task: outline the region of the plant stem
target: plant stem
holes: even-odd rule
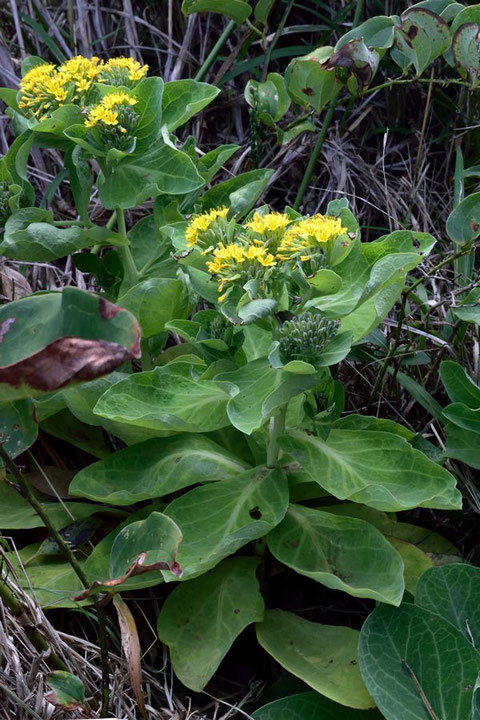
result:
[[[149,342],[148,338],[142,338],[141,341],[141,363],[142,371],[147,371],[153,369],[153,365],[151,357],[150,350]]]
[[[277,415],[271,418],[270,425],[270,433],[267,451],[267,466],[270,468],[274,468],[278,466],[278,460],[280,448],[278,444],[278,439],[285,431],[285,425],[287,405],[283,405],[280,409]]]
[[[294,3],[294,0],[289,0],[271,43],[268,47],[266,54],[265,61],[262,73],[262,82],[264,82],[267,75],[272,53],[283,31],[284,27]]]
[[[364,0],[357,0],[354,16],[352,24],[352,28],[356,28],[360,23],[363,14],[364,4]]]
[[[300,207],[309,184],[317,161],[321,151],[335,111],[336,105],[341,89],[340,87],[334,96],[326,113],[314,148],[303,177],[295,200],[293,204],[293,208],[298,211]]]
[[[237,26],[234,20],[230,20],[219,38],[199,69],[193,79],[200,82],[204,78],[211,66],[215,61],[220,51],[229,37]]]
[[[131,286],[135,285],[138,281],[139,275],[129,247],[127,246],[119,246],[118,251],[122,259],[126,278],[128,282]],[[117,207],[116,212],[117,230],[123,237],[127,237],[124,210]]]

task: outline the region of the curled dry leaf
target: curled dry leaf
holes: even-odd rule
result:
[[[148,714],[145,705],[145,701],[142,686],[141,651],[137,628],[134,617],[126,604],[118,593],[113,600],[117,612],[121,634],[123,651],[128,664],[130,679],[137,703],[141,714],[144,719],[148,720]]]

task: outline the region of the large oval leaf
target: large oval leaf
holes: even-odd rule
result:
[[[293,431],[279,439],[281,446],[298,460],[307,479],[319,483],[323,488],[337,497],[363,503],[380,510],[392,511],[403,510],[419,506],[452,509],[461,509],[461,495],[455,486],[455,479],[448,471],[430,460],[418,450],[413,449],[403,437],[389,433],[364,430],[332,430],[326,440],[298,431]]]
[[[288,486],[285,474],[281,470],[258,467],[241,473],[232,479],[196,488],[170,503],[164,512],[175,521],[182,531],[184,538],[179,550],[178,561],[182,567],[184,579],[206,571],[250,541],[264,536],[284,518],[288,504]],[[166,579],[173,579],[171,575]]]
[[[228,396],[217,384],[210,380],[197,380],[192,376],[190,365],[184,362],[178,362],[162,367],[158,367],[154,370],[135,374],[111,387],[99,400],[95,408],[95,413],[100,416],[123,423],[156,430],[167,430],[183,432],[206,432],[215,430],[230,424],[226,412]]]
[[[158,617],[157,626],[160,640],[169,646],[171,660],[175,674],[187,688],[200,692],[213,675],[235,639],[248,624],[263,620],[264,605],[256,576],[257,558],[237,557],[227,559],[214,569],[196,579],[181,584],[168,596]]]
[[[318,692],[339,703],[354,708],[365,709],[372,708],[374,704],[362,680],[358,663],[358,650],[359,632],[347,627],[325,625],[314,623],[282,610],[270,610],[265,613],[265,620],[257,625],[257,637],[261,645],[285,668],[291,673],[299,677]]]
[[[356,597],[369,597],[379,601],[400,605],[404,591],[403,564],[401,557],[374,526],[360,519],[339,516],[318,510],[290,504],[286,517],[267,537],[268,548],[278,560],[301,574],[311,578],[333,589],[344,591]]]
[[[369,690],[386,720],[427,720],[432,716],[427,709],[425,700],[430,704],[436,717],[451,720],[470,720],[473,689],[477,678],[480,665],[480,655],[455,627],[440,616],[413,605],[405,604],[398,608],[393,608],[386,605],[380,606],[368,617],[361,632],[360,649],[360,662],[363,677]]]
[[[173,278],[150,278],[130,288],[125,294],[118,298],[118,304],[131,312],[138,319],[143,337],[148,338],[164,330],[165,323],[173,319],[187,317],[191,308],[191,301],[181,280]]]
[[[305,692],[276,700],[267,704],[254,712],[251,717],[255,720],[370,720],[381,720],[381,715],[376,711],[355,710],[342,706],[315,692]]]
[[[70,493],[116,505],[130,505],[143,500],[160,497],[197,483],[226,480],[245,470],[245,466],[233,455],[205,436],[191,434],[175,436],[170,438],[155,438],[118,451],[101,461],[87,466],[76,475],[70,486]]]
[[[128,312],[98,296],[69,286],[61,292],[35,295],[7,304],[0,308],[0,390],[4,400],[36,395],[62,387],[73,381],[91,380],[110,372],[129,359],[139,357],[139,328],[133,316]]]

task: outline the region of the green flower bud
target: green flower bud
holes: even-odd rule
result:
[[[307,362],[312,361],[321,353],[337,333],[340,324],[339,320],[331,320],[319,314],[306,312],[301,315],[285,322],[280,329],[280,353],[286,360],[299,359]]]

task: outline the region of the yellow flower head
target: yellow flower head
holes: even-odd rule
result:
[[[89,111],[85,124],[88,127],[94,127],[98,125],[102,125],[115,126],[120,124],[121,109],[125,108],[128,110],[138,102],[138,100],[124,92],[115,92],[104,96],[100,102]],[[127,132],[127,128],[122,127],[119,130]]]
[[[256,211],[252,220],[251,220],[245,224],[246,228],[262,236],[268,235],[284,229],[293,221],[286,213],[272,212],[262,215]]]
[[[64,77],[56,70],[54,64],[43,63],[34,67],[20,80],[20,94],[19,107],[30,111],[33,115],[39,119],[43,118],[62,105],[67,100],[68,94],[68,84]]]
[[[209,232],[213,230],[216,223],[215,221],[219,218],[225,219],[228,213],[228,208],[224,206],[219,208],[216,208],[191,218],[185,232],[185,236],[188,247],[192,247],[197,244],[202,247],[214,244],[215,237],[208,237]]]
[[[93,83],[98,77],[101,71],[103,63],[98,57],[88,58],[78,55],[59,66],[58,72],[65,78],[66,82],[74,83],[76,93],[83,95],[90,89]]]
[[[146,74],[148,70],[148,65],[141,66],[139,62],[130,57],[118,57],[108,60],[99,76],[99,81],[112,85],[121,86],[132,87],[142,79]]]
[[[213,275],[217,276],[219,283],[219,293],[223,292],[225,284],[238,282],[241,287],[248,281],[257,278],[263,278],[267,270],[276,266],[276,259],[265,247],[257,245],[245,245],[238,243],[225,244],[220,242],[213,252],[213,260],[207,262],[207,269]],[[223,302],[228,293],[220,296],[218,301]]]
[[[277,255],[280,260],[290,260],[298,257],[303,261],[307,261],[311,259],[312,255],[319,251],[323,245],[333,238],[340,234],[347,232],[347,228],[343,227],[340,219],[334,217],[318,214],[310,218],[306,218],[297,222],[288,229],[281,241]]]

